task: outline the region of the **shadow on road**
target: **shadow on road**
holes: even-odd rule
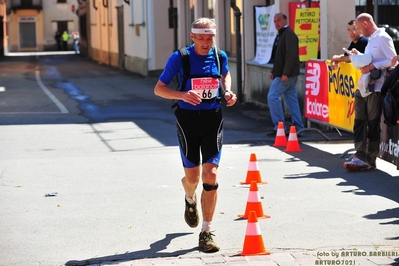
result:
[[[65,265],[70,266],[75,266],[96,264],[107,265],[107,262],[113,262],[117,261],[120,262],[129,261],[137,259],[149,258],[170,257],[174,257],[182,255],[194,251],[198,249],[197,247],[189,249],[185,249],[172,252],[160,252],[163,250],[170,244],[173,239],[187,235],[193,233],[173,233],[169,234],[166,234],[165,238],[151,244],[149,249],[130,252],[122,254],[112,255],[81,260],[71,260],[65,263]]]
[[[399,195],[398,191],[399,185],[399,171],[397,176],[392,176],[383,171],[377,169],[359,172],[346,172],[342,165],[344,161],[338,156],[341,154],[334,154],[331,156],[326,156],[325,152],[306,145],[302,143],[301,146],[303,152],[291,153],[294,157],[288,163],[291,161],[293,162],[298,160],[307,162],[309,167],[319,167],[329,170],[325,171],[313,173],[302,173],[298,175],[285,176],[286,179],[299,179],[303,178],[324,179],[330,179],[339,178],[345,180],[336,185],[343,187],[349,187],[352,189],[344,190],[341,193],[350,193],[361,196],[379,196],[393,201],[399,203]],[[399,224],[399,206],[398,208],[381,210],[375,213],[368,214],[363,216],[363,218],[376,220],[387,219],[392,219],[395,221],[380,223],[381,225],[392,224]],[[342,169],[342,173],[340,173],[338,178],[336,169],[331,169],[331,165],[335,165],[335,168]],[[399,235],[386,239],[389,240],[399,240]]]

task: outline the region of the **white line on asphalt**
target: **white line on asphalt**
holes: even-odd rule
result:
[[[60,114],[60,112],[0,112],[0,115],[17,115],[22,114],[37,115],[54,114]]]
[[[71,55],[76,53],[73,51],[50,51],[44,52],[44,51],[42,52],[9,52],[4,55],[8,56],[12,56],[10,57],[17,56],[38,56],[55,55]]]
[[[49,98],[55,103],[62,113],[69,113],[66,107],[51,93],[43,83],[41,80],[40,75],[40,71],[37,69],[36,68],[35,74],[37,82],[40,87]]]

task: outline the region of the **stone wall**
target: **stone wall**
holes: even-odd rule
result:
[[[268,107],[267,102],[267,95],[270,87],[271,81],[270,76],[272,64],[260,65],[252,61],[246,61],[246,72],[245,85],[243,88],[243,94],[246,102],[261,106]],[[305,69],[301,69],[301,72],[298,78],[297,87],[299,102],[302,114],[303,115],[305,95]],[[284,105],[284,101],[282,100],[282,101]]]

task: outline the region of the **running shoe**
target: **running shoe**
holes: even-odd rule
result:
[[[368,170],[372,168],[372,166],[366,162],[363,161],[356,157],[354,157],[351,161],[347,162],[344,163],[343,166],[347,171],[352,172],[363,171]]]
[[[212,237],[215,235],[209,231],[204,231],[199,234],[199,249],[203,251],[204,252],[216,252],[220,250],[220,247],[214,242]]]
[[[195,202],[192,204],[190,204],[185,198],[185,210],[184,217],[187,224],[192,228],[194,228],[198,226],[199,221],[199,217],[197,207],[197,203]]]

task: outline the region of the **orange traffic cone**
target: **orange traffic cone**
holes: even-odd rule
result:
[[[260,198],[256,181],[252,181],[251,184],[248,197],[245,213],[244,215],[239,215],[237,216],[243,218],[247,219],[250,211],[255,211],[257,218],[270,218],[270,216],[266,215],[265,216],[263,212],[262,203],[260,202]]]
[[[279,122],[277,131],[275,141],[273,145],[275,147],[286,147],[287,141],[287,139],[285,133],[284,126],[283,122]]]
[[[287,152],[302,152],[302,150],[300,149],[298,140],[296,132],[295,126],[291,126],[290,128],[290,132],[289,137],[287,142],[287,146],[285,150]]]
[[[239,182],[242,184],[251,184],[252,181],[256,181],[258,183],[263,184],[267,184],[267,182],[262,182],[262,181],[257,160],[256,156],[253,152],[250,157],[250,160],[247,173],[246,180],[245,182]]]
[[[265,250],[264,244],[255,211],[250,211],[246,230],[246,236],[245,236],[243,249],[241,253],[241,255],[269,255],[270,253],[271,252]]]

